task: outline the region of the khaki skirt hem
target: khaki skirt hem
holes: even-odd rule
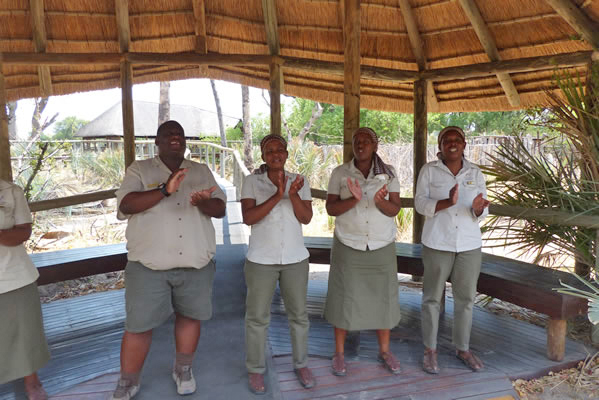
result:
[[[30,375],[44,366],[50,358],[48,347],[44,331],[40,301],[36,282],[20,288],[0,295],[0,314],[3,320],[0,326],[0,369],[0,384]]]
[[[335,236],[331,252],[331,261],[328,284],[328,289],[324,313],[325,319],[335,327],[347,330],[390,329],[396,326],[400,320],[400,309],[398,299],[397,268],[394,242],[380,249],[363,251],[357,250],[343,244]]]

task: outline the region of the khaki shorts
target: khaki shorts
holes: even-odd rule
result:
[[[126,306],[126,317],[125,328],[127,332],[139,333],[151,330],[161,325],[172,315],[173,311],[187,318],[198,320],[206,320],[212,317],[212,290],[215,271],[215,263],[211,260],[206,266],[200,269],[190,268],[178,268],[161,271],[151,270],[138,262],[128,261],[125,271],[125,278],[126,290],[125,294]]]

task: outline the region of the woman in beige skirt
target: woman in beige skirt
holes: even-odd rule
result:
[[[400,373],[400,363],[389,350],[390,329],[397,325],[400,319],[395,248],[396,225],[394,219],[400,209],[399,184],[394,168],[383,162],[377,154],[378,138],[371,128],[359,128],[353,135],[353,147],[354,159],[338,167],[333,171],[329,182],[326,206],[328,214],[336,218],[327,296],[324,316],[334,327],[336,347],[332,362],[333,375],[346,376],[346,365],[344,359],[344,341],[348,330],[376,329],[379,347],[378,359],[393,374]]]
[[[35,371],[45,365],[49,359],[49,352],[43,329],[41,309],[36,282],[39,274],[27,254],[23,244],[31,235],[31,215],[22,190],[14,184],[0,180],[0,314],[2,318],[0,331],[0,384],[24,377],[25,390],[29,400],[46,400],[47,396]]]

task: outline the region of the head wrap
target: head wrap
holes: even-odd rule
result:
[[[455,126],[449,126],[440,131],[440,132],[438,136],[438,145],[440,149],[440,147],[444,136],[450,132],[457,132],[465,143],[465,134],[463,130],[459,127]],[[443,159],[442,153],[440,150],[437,154],[437,158],[441,160]]]
[[[375,150],[373,157],[373,175],[387,174],[390,178],[396,177],[390,165],[384,163],[382,159],[378,155]],[[363,133],[368,134],[378,147],[379,138],[378,137],[373,129],[366,127],[361,127],[354,131],[352,138],[352,142],[358,134]]]
[[[455,126],[449,126],[440,131],[440,132],[438,136],[438,144],[441,145],[442,140],[445,135],[450,132],[454,132],[458,133],[461,137],[464,142],[465,140],[465,134],[463,130],[459,127]]]
[[[287,147],[287,141],[280,135],[272,134],[268,134],[270,135],[267,135],[262,139],[260,143],[260,147],[262,155],[264,154],[264,149],[268,143],[269,143],[274,140],[276,140],[283,144],[286,149]],[[266,163],[263,163],[260,167],[255,170],[254,170],[253,174],[259,175],[264,173],[267,172],[267,167]]]

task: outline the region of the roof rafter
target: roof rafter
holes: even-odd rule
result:
[[[271,133],[277,134],[281,134],[280,130],[281,122],[280,95],[283,91],[283,72],[281,66],[275,63],[271,63],[269,68],[270,72],[270,79],[269,85],[271,117]],[[276,10],[275,0],[262,0],[262,7],[263,11],[266,36],[269,52],[273,56],[278,56],[280,52],[280,48],[278,32],[277,9]]]
[[[459,0],[461,6],[470,20],[475,31],[491,62],[501,60],[495,41],[478,8],[474,0]],[[498,73],[497,77],[506,95],[510,105],[515,107],[520,106],[520,97],[512,80],[508,73]]]
[[[420,34],[416,20],[409,0],[399,0],[400,8],[408,33],[409,40],[417,63],[419,71],[423,71],[427,69],[427,62],[424,50],[424,43]],[[438,112],[439,106],[432,81],[427,81],[427,107],[430,112]]]
[[[117,23],[118,35],[120,51],[124,53],[128,52],[130,47],[131,39],[129,19],[128,0],[115,0],[116,21]]]
[[[33,40],[35,51],[38,53],[45,53],[46,49],[47,35],[46,37],[44,6],[43,0],[30,0],[31,21],[32,25]],[[40,88],[42,96],[46,97],[52,95],[52,80],[49,66],[38,66],[38,73]]]
[[[582,36],[584,40],[588,42],[595,50],[599,50],[599,31],[593,21],[570,0],[545,0],[574,30]],[[587,4],[585,3],[583,7]]]
[[[205,14],[205,4],[204,0],[194,0],[192,1],[195,26],[196,46],[195,51],[201,54],[206,54],[208,50],[207,47],[206,21]],[[203,76],[208,74],[208,66],[199,66],[199,69]]]

